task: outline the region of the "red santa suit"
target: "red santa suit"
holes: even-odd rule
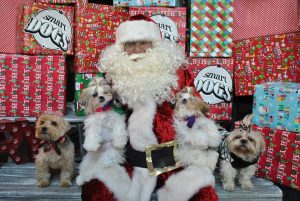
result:
[[[120,97],[120,101],[127,105],[133,111],[128,120],[128,129],[130,145],[134,149],[141,152],[145,151],[145,147],[152,144],[159,144],[173,140],[175,136],[175,132],[173,128],[173,110],[170,103],[174,98],[174,91],[179,90],[187,85],[191,85],[191,80],[187,71],[180,68],[185,62],[185,58],[183,50],[175,44],[161,39],[159,27],[152,21],[139,16],[131,18],[131,20],[121,23],[116,32],[116,43],[102,52],[99,61],[99,70],[105,73],[108,79],[112,81],[112,87]],[[169,175],[181,170],[177,170],[159,175],[156,182],[156,177],[148,177],[148,173],[146,168],[130,167],[129,163],[128,171],[132,176],[131,190],[129,190],[129,196],[123,199],[132,201],[149,200],[153,189],[156,184],[162,185]],[[115,200],[114,196],[102,181],[93,180],[84,184],[82,188],[82,199],[92,201],[111,201]],[[145,53],[137,55],[127,55],[124,51],[124,42],[151,41],[153,44],[153,48]],[[211,183],[200,187],[199,191],[194,193],[189,200],[198,201],[212,201],[219,200]],[[133,61],[132,59],[140,59]]]

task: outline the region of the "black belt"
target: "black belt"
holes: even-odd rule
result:
[[[167,166],[172,166],[176,165],[176,162],[174,156],[174,147],[161,147],[159,148],[151,151],[152,161],[154,168],[163,168]],[[147,152],[136,151],[138,150],[133,149],[129,142],[128,144],[127,142],[125,154],[127,163],[133,166],[145,168],[147,168],[146,153]]]

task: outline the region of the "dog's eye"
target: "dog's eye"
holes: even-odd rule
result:
[[[54,126],[57,127],[58,126],[57,122],[52,121],[51,123],[53,127]]]
[[[44,121],[40,121],[40,125],[44,124]]]
[[[238,135],[234,137],[236,138],[234,139],[239,139],[243,136]]]
[[[248,137],[249,141],[252,142],[255,140],[251,137]]]
[[[93,96],[94,98],[98,96],[98,93],[94,93]]]

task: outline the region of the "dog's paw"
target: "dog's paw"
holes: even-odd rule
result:
[[[241,188],[245,190],[252,190],[253,189],[253,185],[251,181],[243,181],[241,184]]]
[[[127,139],[123,140],[121,139],[117,139],[119,140],[113,140],[113,142],[112,142],[114,147],[118,148],[119,149],[123,149],[125,146],[127,142]]]
[[[84,142],[83,146],[85,150],[90,151],[96,151],[100,146],[101,145],[94,142],[93,143],[85,142]]]
[[[223,183],[223,188],[224,190],[229,191],[229,192],[234,190],[234,183],[232,182],[225,182],[227,183]]]
[[[46,180],[41,180],[43,181],[37,181],[37,186],[42,188],[47,187],[50,185],[50,182]]]
[[[84,183],[84,181],[81,175],[80,175],[76,177],[76,184],[80,186],[82,186]]]
[[[71,186],[72,182],[71,184],[71,181],[67,180],[61,180],[60,182],[60,186],[65,188],[69,188],[67,187]]]

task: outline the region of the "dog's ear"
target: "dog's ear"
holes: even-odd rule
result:
[[[61,124],[63,125],[61,125],[65,132],[66,134],[71,128],[71,126],[69,122],[62,118]]]
[[[257,134],[259,138],[259,152],[260,154],[264,152],[265,152],[266,148],[266,147],[265,143],[264,138],[261,133],[257,133]]]
[[[248,126],[249,125],[251,125],[253,114],[249,114],[245,116],[242,121],[244,124]]]
[[[78,102],[81,108],[85,109],[88,105],[91,97],[90,93],[90,89],[88,88],[84,88],[86,89],[83,89],[80,97]]]
[[[196,97],[195,97],[197,104],[198,109],[205,115],[208,113],[209,113],[210,109],[209,105],[202,101],[200,98]]]

